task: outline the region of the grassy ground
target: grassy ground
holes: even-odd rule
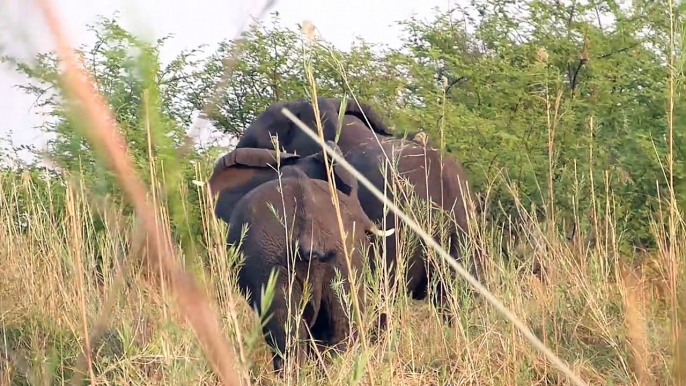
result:
[[[105,210],[105,232],[94,233],[93,211],[103,211],[87,201],[83,186],[71,186],[63,203],[39,193],[28,179],[22,184],[6,186],[0,208],[0,278],[0,325],[4,352],[0,384],[61,384],[74,376],[78,360],[87,344],[93,348],[91,375],[98,383],[149,385],[176,384],[217,384],[190,328],[174,323],[174,305],[166,294],[161,295],[138,273],[136,255],[129,250],[133,238],[131,225],[115,207]],[[497,231],[485,227],[480,232],[490,257],[485,280],[489,289],[534,330],[536,334],[591,385],[672,384],[674,336],[671,320],[676,298],[675,281],[683,281],[683,275],[674,276],[668,271],[674,262],[683,271],[683,258],[665,251],[634,256],[621,256],[613,242],[613,231],[598,236],[593,247],[569,241],[545,231],[545,223],[528,222],[522,225],[517,245],[505,246],[515,260],[504,258]],[[393,305],[371,298],[391,312],[391,328],[379,340],[362,342],[340,357],[322,357],[325,367],[313,363],[287,372],[291,384],[343,384],[388,385],[400,383],[411,385],[501,385],[570,384],[519,333],[486,303],[462,294],[456,287],[454,310],[460,318],[452,328],[442,323],[427,301],[413,301],[398,295]],[[232,257],[221,248],[225,227],[212,217],[205,202],[203,213],[206,270],[193,268],[209,289],[208,295],[216,300],[225,333],[247,363],[253,384],[280,383],[272,374],[268,351],[257,327],[257,317],[233,286]],[[100,279],[95,266],[110,266],[124,257],[128,267],[123,273],[106,269]],[[27,193],[31,199],[28,212],[19,214],[14,199]],[[545,268],[543,276],[530,274],[534,259]],[[66,208],[66,219],[56,224],[56,208]],[[676,254],[683,250],[683,238],[675,242]],[[89,336],[95,331],[101,336],[86,340],[85,321]],[[369,310],[363,318],[369,325],[374,318]]]

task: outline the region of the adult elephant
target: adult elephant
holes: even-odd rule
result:
[[[451,214],[454,220],[449,231],[451,244],[449,252],[458,261],[462,260],[460,249],[465,242],[468,231],[467,208],[473,208],[466,187],[468,181],[465,171],[457,161],[448,156],[442,157],[440,151],[416,141],[395,138],[380,116],[368,105],[351,100],[341,109],[341,99],[319,97],[318,102],[324,140],[331,141],[337,138],[339,111],[343,111],[342,123],[337,143],[348,162],[369,179],[377,189],[387,192],[387,197],[393,199],[393,188],[384,189],[384,181],[395,181],[387,169],[384,175],[379,165],[387,160],[397,167],[398,174],[408,180],[418,198],[428,199],[443,210]],[[278,143],[286,151],[306,156],[320,152],[322,148],[304,133],[280,111],[285,107],[312,129],[317,130],[313,105],[309,100],[274,102],[249,126],[237,144],[237,148],[260,148],[273,149],[271,136],[278,136]],[[416,300],[426,297],[430,277],[434,269],[427,269],[425,252],[418,247],[408,258],[406,276],[407,288]],[[390,212],[384,217],[383,204],[364,185],[358,189],[358,196],[363,209],[374,222],[386,219],[388,226],[396,228],[395,216]],[[396,260],[397,232],[386,240],[386,260],[390,268]],[[438,305],[445,305],[446,295],[444,286],[437,286],[433,300]],[[477,275],[479,266],[477,259],[471,269]]]
[[[259,295],[267,284],[272,270],[276,270],[276,289],[267,313],[272,315],[263,327],[264,338],[274,351],[273,367],[277,371],[283,370],[286,349],[287,333],[285,329],[289,307],[293,311],[299,309],[306,283],[310,288],[310,298],[296,327],[296,338],[303,341],[297,345],[297,362],[303,361],[307,353],[308,328],[316,341],[325,346],[343,348],[349,329],[347,313],[332,288],[331,281],[336,278],[336,270],[342,274],[344,292],[357,297],[360,307],[364,308],[363,287],[358,287],[356,293],[352,293],[348,280],[349,268],[345,255],[346,247],[350,257],[350,265],[361,275],[363,260],[371,245],[368,236],[374,234],[385,237],[394,231],[381,232],[363,211],[357,198],[357,180],[341,166],[334,164],[333,171],[337,186],[343,230],[347,233],[345,246],[341,239],[338,224],[327,181],[309,177],[325,171],[322,153],[301,159],[291,154],[277,155],[264,149],[238,149],[218,161],[210,183],[213,192],[220,195],[216,208],[219,217],[230,225],[226,244],[233,245],[240,243],[240,250],[245,256],[244,264],[238,271],[238,284],[246,299],[257,311],[262,310],[262,299]],[[277,173],[275,168],[278,159],[284,161],[281,179],[276,179]],[[241,188],[246,192],[231,205],[225,205],[236,197]],[[243,227],[246,223],[248,228],[243,239]],[[289,277],[291,272],[295,275],[294,281]]]

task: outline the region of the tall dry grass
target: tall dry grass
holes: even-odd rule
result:
[[[51,384],[69,380],[85,347],[84,320],[91,329],[111,296],[111,312],[100,338],[91,341],[91,377],[99,384],[218,384],[188,326],[174,324],[173,297],[158,292],[141,274],[142,262],[132,250],[137,229],[116,206],[105,209],[106,231],[97,238],[92,221],[94,212],[103,213],[103,208],[95,207],[82,184],[77,181],[69,182],[66,202],[55,202],[38,190],[34,181],[26,179],[21,183],[3,183],[0,206],[0,234],[3,241],[0,294],[3,354],[6,358],[0,383],[9,385],[26,379],[32,384]],[[667,250],[636,257],[637,265],[625,264],[615,240],[611,207],[599,217],[610,232],[599,234],[595,245],[571,245],[564,236],[544,234],[545,225],[532,219],[522,207],[519,242],[504,249],[524,257],[517,261],[502,255],[503,231],[496,226],[484,226],[478,231],[490,258],[486,263],[485,285],[589,384],[671,384],[674,343],[670,300],[684,295],[673,293],[663,263]],[[361,341],[340,357],[324,355],[325,371],[317,361],[289,371],[289,379],[298,384],[349,384],[352,380],[374,385],[407,384],[568,384],[564,377],[488,304],[474,299],[465,290],[465,283],[455,283],[453,311],[459,316],[453,327],[446,326],[428,301],[412,301],[401,291],[386,297],[376,277],[367,275],[371,305],[361,317],[369,329],[376,308],[390,311],[389,329],[376,341]],[[206,269],[201,278],[222,317],[222,332],[236,348],[241,345],[253,384],[280,382],[271,373],[270,355],[262,337],[256,315],[235,288],[235,263],[240,257],[222,247],[226,227],[213,216],[210,200],[204,199],[201,210]],[[529,272],[535,258],[545,269],[544,280]],[[18,213],[17,198],[30,196],[25,213]],[[54,223],[59,216],[51,208],[70,208],[62,223]],[[685,241],[682,222],[676,244],[681,247]],[[115,262],[124,260],[129,269],[120,271]],[[100,265],[111,269],[103,269],[103,280],[97,274]],[[199,167],[198,180],[208,175]]]
[[[63,384],[81,376],[96,384],[219,384],[219,379],[207,362],[191,328],[179,322],[173,293],[162,290],[144,274],[146,250],[139,247],[140,226],[117,205],[99,205],[78,177],[67,180],[65,199],[50,197],[36,181],[3,175],[0,181],[0,272],[1,384]],[[620,252],[616,221],[610,204],[594,213],[595,243],[570,242],[550,225],[556,218],[553,208],[546,221],[539,221],[520,204],[515,230],[518,238],[508,240],[504,226],[476,218],[473,239],[486,253],[484,285],[588,384],[656,385],[677,384],[684,371],[678,348],[684,345],[678,322],[682,317],[685,227],[672,195],[665,200],[669,213],[668,231],[654,227],[661,249],[650,253],[625,256]],[[236,290],[235,265],[241,258],[224,247],[225,226],[213,216],[211,199],[204,185],[199,188],[204,269],[195,276],[206,288],[215,312],[221,316],[221,329],[254,384],[359,384],[382,385],[402,384],[459,385],[570,384],[522,335],[487,303],[473,297],[461,279],[452,284],[452,311],[458,318],[451,328],[427,302],[411,300],[401,289],[392,292],[387,273],[364,275],[370,303],[356,318],[356,326],[369,330],[379,309],[390,315],[388,330],[375,341],[365,334],[342,356],[324,356],[299,368],[289,368],[284,381],[271,375],[270,353],[263,340],[256,316]],[[156,223],[168,228],[171,217],[162,202],[155,202],[159,207],[155,212]],[[105,232],[96,232],[93,220],[96,211],[105,221]],[[147,188],[152,192],[168,189],[160,177]],[[205,181],[211,168],[198,166],[196,179]],[[538,276],[530,273],[534,262],[544,268]],[[174,253],[182,257],[183,244],[170,246]],[[403,230],[408,245],[413,241],[411,233]]]

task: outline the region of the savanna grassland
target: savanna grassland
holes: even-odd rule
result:
[[[425,131],[432,144],[464,163],[478,199],[471,245],[486,252],[484,285],[589,385],[682,385],[686,379],[686,340],[683,333],[686,230],[682,215],[686,186],[686,121],[683,76],[683,4],[637,0],[623,5],[610,0],[557,2],[474,0],[470,9],[438,12],[433,20],[407,19],[400,49],[358,42],[344,52],[322,41],[302,40],[298,30],[281,26],[276,16],[269,27],[256,23],[241,39],[182,52],[165,64],[158,56],[167,38],[144,43],[118,25],[117,18],[100,20],[92,29],[97,43],[79,48],[85,65],[110,107],[157,218],[168,229],[177,262],[194,275],[221,321],[222,332],[240,365],[235,371],[250,378],[251,384],[563,385],[572,384],[510,323],[461,279],[453,285],[452,310],[459,317],[452,326],[445,324],[427,300],[411,300],[401,291],[389,294],[383,273],[365,276],[371,306],[361,315],[362,337],[344,355],[322,355],[301,368],[288,367],[283,380],[273,375],[270,357],[256,315],[236,289],[235,266],[241,256],[223,246],[227,227],[215,217],[206,184],[215,160],[230,148],[192,148],[185,135],[199,111],[220,132],[236,136],[272,101],[324,95],[354,97],[375,107],[400,136]],[[194,332],[177,305],[174,289],[153,279],[138,213],[98,149],[85,134],[91,122],[68,102],[54,53],[44,53],[28,64],[4,55],[4,62],[28,77],[22,86],[50,116],[41,129],[53,138],[43,155],[55,168],[9,161],[10,145],[0,157],[7,165],[0,174],[0,385],[84,383],[150,385],[220,384]],[[389,314],[389,328],[376,339],[371,336],[377,311]]]

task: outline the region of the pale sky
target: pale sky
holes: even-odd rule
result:
[[[92,35],[88,33],[86,24],[94,24],[98,15],[112,16],[115,11],[120,11],[120,20],[124,27],[146,38],[157,38],[169,33],[175,34],[174,38],[166,42],[162,57],[165,62],[182,50],[204,44],[213,45],[224,39],[233,38],[250,15],[256,16],[263,5],[262,1],[246,2],[234,0],[217,1],[207,0],[184,1],[176,0],[149,0],[137,2],[130,0],[52,0],[74,45],[92,42]],[[268,12],[279,11],[282,25],[296,27],[297,23],[308,20],[315,25],[320,36],[340,48],[347,49],[357,36],[370,42],[398,45],[401,30],[394,22],[407,19],[413,15],[425,19],[433,16],[435,6],[444,10],[458,3],[465,3],[460,0],[351,0],[343,1],[327,0],[277,0],[275,6]],[[28,59],[38,52],[45,52],[53,49],[53,42],[33,1],[0,0],[0,45],[7,53]],[[15,145],[28,144],[43,145],[45,139],[40,131],[31,127],[40,125],[41,119],[36,108],[32,108],[33,98],[12,87],[23,79],[5,67],[0,66],[0,137],[4,138],[12,131],[11,138]]]

